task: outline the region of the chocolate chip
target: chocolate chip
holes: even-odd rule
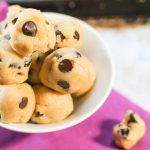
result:
[[[59,54],[54,55],[57,57],[57,60],[61,58],[63,56]]]
[[[26,97],[22,97],[21,102],[19,104],[19,108],[21,109],[25,108],[28,102],[28,98]]]
[[[9,65],[8,68],[13,68],[11,67],[16,68],[18,67],[17,63],[13,63]]]
[[[79,33],[75,30],[74,37],[73,35],[74,39],[75,39],[79,40],[80,38],[80,37]]]
[[[62,42],[65,38],[65,37],[62,33],[61,31],[57,30],[56,32],[56,36],[60,36]]]
[[[5,36],[4,34],[4,38],[8,40],[10,40],[11,39],[10,34],[6,34]]]
[[[14,18],[12,21],[13,24],[15,24],[18,18]]]
[[[30,69],[29,71],[29,75],[31,75],[33,71]]]
[[[18,66],[18,69],[21,69],[21,66]]]
[[[24,75],[20,72],[16,73],[19,75]]]
[[[49,23],[46,19],[45,21],[47,25],[48,24],[49,26]]]
[[[137,121],[134,116],[134,113],[131,113],[129,117],[128,124],[133,123],[137,123]]]
[[[50,49],[50,50],[46,52],[46,55],[49,55],[54,52],[57,48],[52,48],[54,49]]]
[[[120,132],[122,136],[127,137],[130,131],[128,128],[123,128],[118,131]]]
[[[36,112],[35,117],[40,117],[44,115],[44,114],[39,113],[41,112]]]
[[[69,89],[70,86],[68,82],[63,80],[61,80],[57,82],[58,85],[64,89]]]
[[[8,25],[7,22],[4,27],[6,29]]]
[[[29,67],[30,63],[31,65],[31,60],[25,60],[24,63],[24,67]]]
[[[54,25],[55,30],[57,27],[58,29],[58,25]]]
[[[72,70],[73,68],[73,66],[71,61],[67,59],[65,59],[60,62],[58,67],[60,71],[66,73],[64,72],[68,72]]]
[[[80,53],[76,51],[77,58],[78,58],[82,57]]]
[[[38,56],[36,60],[36,64],[38,64],[40,61],[40,56]]]
[[[2,59],[0,57],[0,62],[2,62]]]
[[[37,32],[37,27],[35,23],[31,21],[27,21],[29,22],[26,22],[23,26],[22,30],[25,35],[35,37]]]

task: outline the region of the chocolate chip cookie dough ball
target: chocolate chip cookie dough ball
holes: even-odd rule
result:
[[[13,6],[9,6],[9,7],[6,19],[5,20],[3,23],[2,28],[2,34],[6,34],[10,32],[11,30],[12,25],[15,23],[16,19],[16,17],[24,8],[18,5],[11,5]]]
[[[28,82],[31,84],[35,84],[40,83],[39,77],[38,77],[40,69],[45,57],[44,58],[44,53],[38,51],[34,51],[36,52],[33,52],[32,57],[32,61],[28,76]]]
[[[33,90],[30,85],[26,84],[28,83],[24,83],[22,84],[4,85],[0,85],[0,94],[1,92],[0,101],[0,109],[1,121],[4,123],[26,123],[31,117],[33,113],[35,106],[35,96]]]
[[[39,75],[40,80],[44,85],[57,91],[63,93],[74,93],[76,92],[84,86],[88,80],[87,67],[88,69],[88,62],[87,58],[76,49],[74,48],[61,48],[57,50],[50,55],[46,57],[41,68]]]
[[[52,50],[45,52],[47,53],[43,53],[38,51],[33,52],[32,57],[32,61],[28,76],[28,82],[33,85],[36,84],[40,83],[39,77],[39,73],[44,60],[46,56],[50,55],[50,54],[56,50],[57,49],[52,49],[54,50],[50,49]]]
[[[28,73],[31,62],[31,57],[22,57],[13,51],[10,45],[8,40],[2,37],[0,37],[0,84],[6,84],[21,83],[28,79]]]
[[[119,147],[126,149],[130,149],[132,147],[144,136],[146,129],[146,127],[144,121],[136,114],[131,111],[128,111],[125,117],[121,122],[121,123],[118,124],[114,127],[113,132],[114,137],[115,141],[115,144]]]
[[[40,85],[36,85],[38,86],[34,86],[34,90],[36,99],[36,104],[34,113],[31,120],[36,123],[44,124],[49,123],[54,123],[62,120],[66,118],[72,113],[73,109],[73,101],[71,96],[69,95],[71,94],[62,94],[47,88],[47,87],[42,86]]]
[[[24,8],[18,5],[13,5],[9,6],[7,15],[6,20],[7,22],[11,22]]]
[[[56,37],[53,26],[46,22],[45,18],[39,10],[31,9],[25,9],[21,12],[20,12],[16,18],[11,31],[10,34],[10,43],[12,47],[16,52],[22,56],[26,56],[31,55],[33,51],[38,51],[45,52],[49,50],[50,49],[54,48],[56,40]]]
[[[81,45],[82,39],[83,37],[82,30],[81,26],[77,20],[69,19],[58,19],[56,20],[50,20],[49,22],[54,26],[56,37],[56,47],[62,48],[63,47],[76,47],[80,45]]]

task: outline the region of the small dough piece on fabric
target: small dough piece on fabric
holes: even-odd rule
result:
[[[73,102],[72,98],[70,94],[62,94],[47,88],[41,85],[37,85],[33,87],[34,89],[36,100],[36,104],[34,113],[32,116],[31,120],[36,123],[42,124],[53,123],[63,120],[69,116],[72,113],[73,109]]]
[[[0,37],[0,84],[8,84],[19,83],[23,83],[28,77],[28,73],[31,62],[31,57],[23,57],[19,55],[15,52],[12,49],[8,40],[3,37]]]
[[[21,84],[4,85],[0,85],[0,95],[1,93],[0,100],[0,109],[1,121],[4,123],[24,123],[28,122],[32,115],[34,111],[35,105],[35,96],[32,88],[29,84],[25,83]]]
[[[62,48],[58,49],[50,55],[46,57],[42,65],[39,75],[40,81],[46,86],[52,89],[62,93],[74,93],[80,90],[87,83],[88,79],[88,72],[87,72],[89,63],[88,59],[76,49],[74,48]]]
[[[131,111],[128,111],[126,115],[125,114],[125,118],[121,121],[122,122],[118,124],[114,127],[113,132],[115,143],[117,146],[125,149],[129,149],[133,147],[144,135],[146,131],[146,126],[144,121],[136,114]]]
[[[83,33],[82,28],[80,24],[77,20],[69,19],[56,19],[54,20],[49,20],[50,24],[52,24],[54,26],[56,37],[56,46],[57,48],[70,47],[77,47],[81,45],[83,38]]]
[[[43,15],[39,10],[33,9],[24,9],[23,11],[19,13],[14,24],[10,33],[10,38],[11,36],[10,43],[11,45],[14,50],[15,51],[19,54],[23,56],[27,56],[32,54],[35,51],[39,51],[44,53],[49,50],[54,48],[56,40],[56,37],[55,32],[53,26],[48,23]]]

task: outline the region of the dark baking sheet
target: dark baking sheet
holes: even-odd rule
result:
[[[109,17],[116,16],[131,17],[140,16],[144,16],[149,17],[150,15],[150,0],[6,0],[11,4],[19,4],[25,7],[31,7],[35,8],[40,9],[43,11],[47,11],[58,12],[67,14],[72,15],[78,17],[87,17],[92,16],[96,17],[103,16]]]

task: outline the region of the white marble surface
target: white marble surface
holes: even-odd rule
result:
[[[112,53],[115,64],[116,69],[116,73],[114,85],[114,88],[126,96],[132,101],[136,103],[146,110],[150,112],[150,25],[141,25],[143,26],[133,27],[128,27],[120,29],[114,29],[116,28],[110,29],[108,28],[104,29],[100,29],[98,30],[110,49]]]

